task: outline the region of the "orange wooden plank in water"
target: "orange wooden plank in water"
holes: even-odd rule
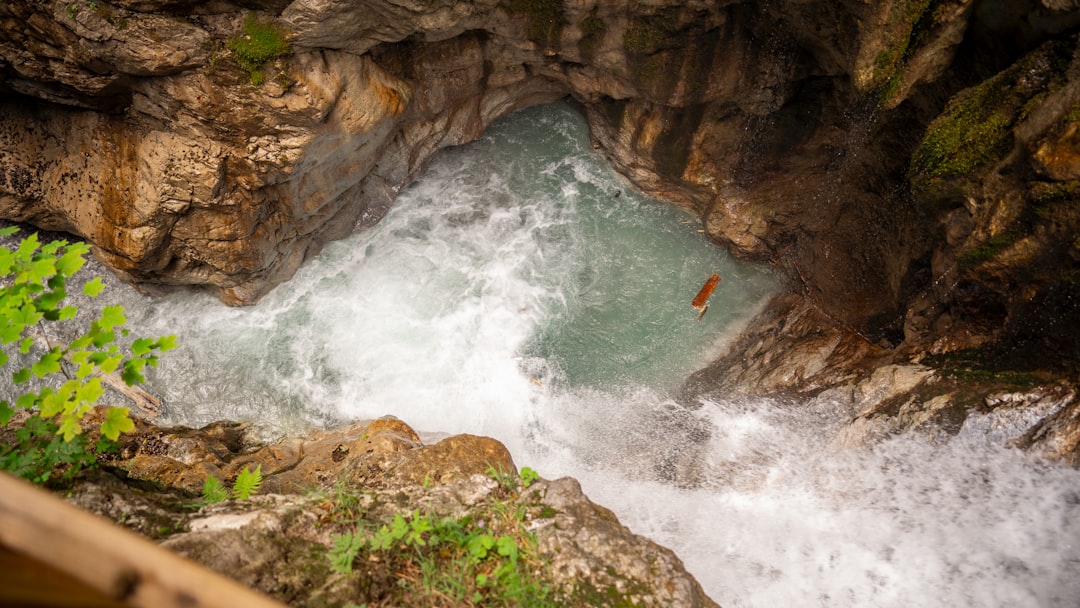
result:
[[[713,273],[705,283],[692,301],[691,306],[697,310],[703,312],[706,307],[706,303],[721,279],[719,274]]]

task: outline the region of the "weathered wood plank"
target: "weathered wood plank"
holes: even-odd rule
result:
[[[152,608],[284,608],[284,604],[275,601],[210,570],[164,549],[130,531],[71,505],[41,489],[5,473],[0,473],[0,545],[48,564],[93,588],[122,605]]]

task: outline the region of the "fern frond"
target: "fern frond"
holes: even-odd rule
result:
[[[232,498],[239,500],[245,500],[257,492],[262,482],[261,467],[260,463],[253,472],[246,467],[239,473],[233,485],[232,492]]]
[[[212,504],[224,501],[229,497],[229,492],[219,479],[212,475],[205,480],[202,491],[204,504]]]

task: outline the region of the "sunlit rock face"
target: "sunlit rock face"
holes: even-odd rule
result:
[[[0,7],[0,71],[5,99],[0,114],[0,216],[79,234],[91,240],[102,258],[140,285],[206,284],[229,303],[250,303],[290,275],[324,243],[377,221],[437,149],[475,139],[493,120],[523,107],[572,95],[589,116],[596,147],[639,187],[698,213],[709,236],[743,257],[775,263],[830,316],[894,343],[904,337],[904,308],[924,285],[939,218],[907,194],[909,160],[925,129],[950,95],[993,75],[1048,38],[1063,38],[1080,20],[1070,3],[911,2],[679,2],[623,3],[539,0],[444,2],[325,0],[202,3],[146,0],[76,3],[20,1]],[[236,62],[227,42],[252,12],[273,23],[291,41],[291,53],[261,67],[267,81],[258,87]],[[1058,180],[1077,171],[1067,151],[1075,137],[1065,124],[1033,154],[1042,173]]]

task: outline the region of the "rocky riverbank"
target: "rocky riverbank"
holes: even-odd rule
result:
[[[82,473],[63,493],[69,501],[153,539],[160,544],[292,606],[480,606],[520,601],[528,605],[651,606],[715,606],[673,552],[629,531],[609,510],[590,502],[574,479],[544,480],[526,468],[519,471],[505,447],[493,439],[462,434],[425,443],[407,424],[390,417],[267,444],[255,439],[251,425],[224,421],[199,429],[158,427],[141,420],[134,431],[123,436],[118,452],[99,456],[103,468]],[[253,494],[207,504],[206,479],[219,479],[226,491],[239,485],[239,478],[258,469],[262,480]],[[359,538],[348,568],[341,567],[338,537]],[[408,530],[382,546],[373,540],[397,527]]]

